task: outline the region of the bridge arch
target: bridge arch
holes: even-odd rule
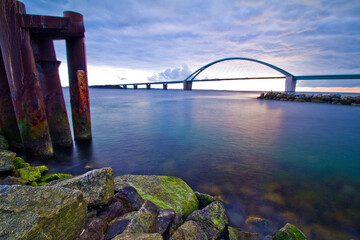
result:
[[[286,79],[285,84],[285,91],[295,91],[296,84],[296,80],[295,80],[293,75],[286,71],[280,68],[269,63],[254,59],[248,58],[236,57],[232,57],[230,58],[226,58],[217,60],[205,65],[194,72],[187,77],[184,81],[184,90],[191,90],[192,88],[192,81],[203,71],[211,66],[221,62],[228,61],[236,60],[245,61],[249,61],[258,63],[264,65],[277,71],[284,75]]]

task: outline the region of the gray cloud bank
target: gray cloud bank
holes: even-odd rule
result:
[[[63,10],[78,11],[84,15],[86,27],[86,39],[88,59],[88,64],[114,66],[126,68],[153,70],[159,72],[171,66],[180,66],[185,63],[194,70],[214,60],[227,57],[245,57],[263,60],[280,67],[295,75],[330,74],[360,74],[360,0],[227,0],[222,1],[210,0],[150,0],[122,0],[118,1],[106,0],[99,1],[95,0],[37,1],[24,0],[30,14],[62,15]],[[57,57],[65,59],[65,52],[63,44]],[[174,73],[164,73],[164,78]]]

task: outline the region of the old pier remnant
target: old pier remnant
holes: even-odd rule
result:
[[[67,47],[67,59],[69,67],[69,78],[71,105],[75,139],[82,140],[91,140],[91,128],[89,98],[87,75],[86,56],[84,38],[85,29],[82,15],[74,12],[64,12],[64,17],[58,17],[26,14],[25,5],[19,1],[11,0],[0,0],[0,81],[1,91],[0,104],[1,108],[0,131],[9,139],[10,145],[15,148],[23,146],[28,156],[33,157],[47,158],[53,156],[53,145],[64,146],[72,146],[73,143],[59,76],[58,68],[60,63],[56,58],[53,40],[65,40]]]

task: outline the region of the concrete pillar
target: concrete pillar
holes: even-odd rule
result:
[[[151,84],[146,84],[146,88],[149,89],[151,89]]]
[[[296,84],[296,80],[294,80],[294,76],[286,76],[285,85],[285,91],[288,92],[295,92]]]
[[[138,87],[138,85],[134,84],[133,87],[135,89],[139,88]]]
[[[183,84],[183,90],[192,90],[192,81],[184,81]]]
[[[52,39],[44,37],[36,39],[32,39],[32,48],[35,56],[36,66],[44,103],[49,126],[52,143],[57,146],[64,147],[69,147],[73,145],[73,143],[67,114],[58,69],[60,62],[56,60],[55,48]]]
[[[19,130],[18,128],[12,101],[6,73],[1,51],[0,47],[0,108],[1,112],[0,113],[0,132],[7,140],[10,146],[10,148],[19,151],[23,150],[24,147],[21,139]]]
[[[81,37],[72,37],[66,39],[66,43],[69,79],[70,95],[72,114],[73,126],[75,138],[77,140],[88,140],[92,139],[91,128],[89,94],[87,74],[86,51],[85,48],[84,35]],[[66,11],[64,13],[64,17],[70,17],[70,23],[69,30],[72,32],[84,33],[85,32],[83,20],[83,16],[81,14],[74,12]]]
[[[123,89],[127,89],[127,85],[123,85]]]
[[[53,156],[53,149],[44,104],[42,99],[40,86],[37,75],[33,53],[30,42],[29,29],[19,27],[23,25],[23,19],[19,16],[26,13],[24,4],[10,0],[0,0],[0,46],[2,50],[2,56],[4,60],[4,64],[16,117],[18,126],[25,149],[26,153],[29,157],[48,158]]]
[[[167,90],[168,86],[168,84],[163,84],[163,90]]]

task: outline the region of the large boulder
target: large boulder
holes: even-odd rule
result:
[[[134,233],[132,234],[121,234],[112,239],[114,240],[163,240],[161,234],[157,233]]]
[[[111,168],[103,168],[90,171],[82,175],[75,177],[70,178],[66,178],[50,182],[45,186],[61,187],[79,190],[83,192],[85,200],[88,205],[105,205],[109,203],[111,199],[114,194],[114,189],[113,172]]]
[[[143,198],[151,201],[160,207],[166,209],[174,209],[176,213],[180,214],[186,217],[192,212],[197,209],[199,205],[198,200],[195,194],[191,188],[182,180],[180,178],[167,176],[145,175],[123,175],[125,176],[116,177],[114,181],[115,181],[115,192],[119,188],[123,188],[124,185],[128,184],[134,187]]]
[[[85,225],[87,208],[82,192],[64,188],[44,187],[18,186],[0,186],[0,235],[2,239],[21,239],[25,240],[40,239],[56,239],[71,240],[77,237]]]
[[[14,169],[13,162],[16,156],[16,153],[10,151],[4,150],[0,150],[0,174],[4,174],[9,173]]]
[[[282,228],[274,233],[273,236],[273,240],[305,240],[309,239],[305,236],[305,234],[301,232],[298,228],[291,224],[290,223],[286,223],[286,225]]]
[[[226,222],[226,218],[225,209],[223,205],[220,201],[215,201],[203,209],[194,211],[191,215],[188,216],[187,221],[191,220],[196,222],[203,230],[207,236],[208,239],[216,239],[221,233],[225,228]]]
[[[181,225],[169,239],[170,240],[197,240],[204,239],[204,240],[208,239],[207,236],[202,229],[197,223],[198,222],[193,221],[189,220],[191,221],[187,221],[182,225]]]
[[[9,145],[7,141],[4,136],[0,135],[0,150],[5,150],[9,148]]]

